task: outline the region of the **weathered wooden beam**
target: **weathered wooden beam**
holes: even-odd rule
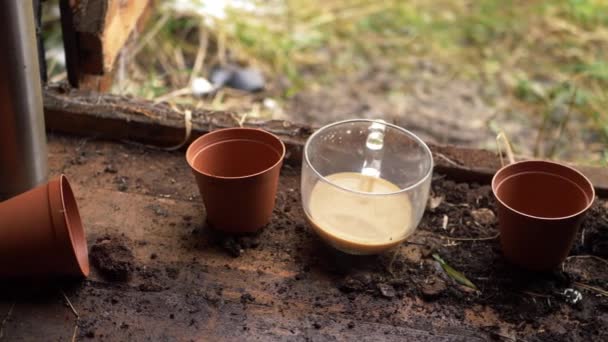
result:
[[[74,12],[74,25],[78,36],[81,52],[81,69],[86,73],[99,75],[109,73],[112,69],[117,56],[150,4],[150,0],[77,0],[72,8]]]
[[[60,0],[60,5],[68,74],[71,85],[98,91],[106,91],[111,83],[112,73],[116,59],[132,33],[142,26],[142,22],[147,19],[152,0]]]
[[[186,140],[184,114],[174,109],[166,103],[157,103],[125,96],[91,93],[58,86],[50,86],[45,89],[44,100],[46,123],[49,130],[73,134],[91,136],[115,140],[126,140],[150,144],[160,147],[172,147],[185,141],[188,142],[205,133],[217,129],[238,126],[239,120],[235,113],[223,111],[200,110],[183,108],[192,112],[192,133]],[[500,161],[495,153],[484,150],[429,144],[433,152],[436,170],[460,181],[489,183],[493,175],[500,167]],[[247,120],[243,126],[263,128],[277,135],[285,142],[287,149],[286,161],[293,165],[300,164],[305,141],[314,132],[314,127],[278,120]],[[598,195],[604,197],[608,197],[608,170],[603,168],[576,166],[587,175],[595,185]]]

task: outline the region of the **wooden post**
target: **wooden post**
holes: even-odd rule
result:
[[[103,92],[108,90],[111,86],[113,72],[116,60],[131,34],[139,28],[148,16],[151,0],[60,0],[60,5],[68,78],[71,85],[78,88]]]

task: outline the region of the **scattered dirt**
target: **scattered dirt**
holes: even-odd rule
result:
[[[365,257],[346,255],[322,244],[306,225],[301,207],[297,184],[299,172],[287,166],[282,173],[291,181],[281,186],[272,222],[256,234],[235,236],[214,231],[204,225],[193,230],[197,244],[211,246],[234,258],[257,255],[270,255],[274,259],[265,261],[293,262],[299,271],[291,280],[277,284],[276,300],[295,300],[310,296],[298,283],[309,284],[318,272],[331,280],[338,294],[353,303],[363,296],[370,296],[387,303],[388,307],[400,301],[418,299],[441,306],[441,317],[455,317],[462,320],[473,319],[470,324],[487,330],[491,336],[504,336],[507,329],[512,334],[522,323],[531,327],[527,335],[532,340],[545,338],[572,339],[573,330],[556,330],[547,335],[550,325],[538,323],[545,317],[555,317],[564,322],[574,320],[587,329],[577,330],[575,335],[584,340],[592,340],[606,325],[594,312],[608,309],[608,299],[576,287],[575,281],[605,289],[607,276],[605,265],[583,258],[569,259],[564,269],[542,274],[527,272],[509,264],[502,258],[499,244],[495,203],[490,186],[455,182],[439,174],[434,175],[430,205],[417,231],[403,246],[383,255]],[[571,254],[605,256],[605,247],[608,242],[608,211],[603,201],[598,201],[587,218]],[[138,291],[149,292],[166,291],[180,274],[178,269],[166,268],[164,273],[155,269],[137,273]],[[470,280],[479,290],[479,292],[455,282],[432,257],[436,252],[451,266]],[[221,289],[204,291],[203,298],[213,305],[225,305],[225,298]],[[314,297],[313,308],[330,307],[337,300],[334,296],[321,295]],[[580,291],[584,300],[576,304],[567,303],[564,291],[570,288]],[[147,208],[159,219],[171,220],[171,211],[152,205]],[[258,302],[251,292],[243,292],[238,300],[241,304],[254,305]],[[187,216],[179,218],[186,227],[192,226],[193,217]],[[365,320],[368,314],[356,311],[351,313],[355,319]],[[312,328],[317,330],[325,329],[321,321],[312,321]],[[388,309],[383,319],[389,322],[395,318]],[[125,250],[120,244],[118,256]],[[99,245],[103,246],[109,243],[102,241]],[[258,268],[260,276],[265,273]]]
[[[599,341],[608,339],[608,298],[576,284],[606,289],[608,282],[607,265],[595,257],[605,257],[608,240],[608,207],[605,201],[597,201],[584,223],[564,269],[542,274],[526,272],[507,263],[501,255],[496,219],[496,207],[489,185],[455,182],[440,174],[434,174],[432,186],[433,208],[426,211],[417,231],[402,246],[382,255],[365,257],[346,255],[324,245],[307,226],[300,201],[298,168],[284,166],[272,222],[256,235],[232,236],[213,231],[205,226],[200,199],[182,155],[175,156],[175,168],[167,161],[173,154],[140,153],[135,147],[120,152],[121,145],[109,144],[113,153],[139,156],[151,168],[141,175],[116,160],[125,176],[133,181],[126,194],[113,193],[117,198],[140,202],[131,208],[126,203],[112,215],[131,215],[133,209],[145,214],[126,236],[107,234],[102,216],[85,208],[84,213],[97,216],[100,221],[87,232],[97,239],[91,246],[91,261],[104,279],[95,276],[66,292],[81,314],[78,337],[114,340],[163,340],[162,336],[179,336],[186,340],[200,338],[202,331],[229,339],[237,339],[245,334],[263,339],[330,340],[340,336],[350,339],[388,335],[387,340],[441,340],[439,334],[449,334],[442,340],[518,340]],[[116,191],[115,173],[100,173],[102,181],[89,178],[71,179],[81,190],[98,187]],[[434,252],[472,282],[480,291],[463,286],[448,275],[433,257]],[[583,298],[573,305],[563,293],[568,289],[579,291]],[[86,164],[77,166],[67,163],[72,175],[86,175]],[[93,163],[100,143],[87,148],[88,163]],[[184,181],[159,189],[168,175]],[[424,339],[411,337],[412,331],[437,334]],[[148,206],[166,195],[172,196],[158,208]],[[90,167],[100,171],[101,161]]]
[[[255,249],[259,247],[261,242],[259,240],[260,233],[263,229],[259,232],[246,234],[234,235],[228,234],[209,228],[207,228],[205,232],[209,237],[213,244],[216,244],[221,247],[224,252],[235,258],[240,256],[248,249]]]
[[[129,181],[128,177],[120,176],[116,176],[114,181],[117,187],[117,190],[124,192],[128,190],[129,188]]]
[[[255,302],[255,297],[254,297],[249,293],[243,293],[245,294],[241,295],[240,300],[242,304],[253,303]]]
[[[455,182],[435,174],[431,197],[443,199],[430,204],[436,208],[427,211],[416,234],[400,248],[384,255],[365,257],[346,255],[326,247],[317,249],[317,255],[300,261],[301,268],[311,266],[333,276],[336,288],[351,301],[364,294],[387,300],[420,297],[426,301],[440,304],[449,314],[460,317],[464,307],[483,318],[485,314],[478,310],[490,310],[497,320],[513,327],[523,324],[529,324],[537,329],[529,336],[543,338],[547,328],[538,323],[539,319],[553,315],[561,316],[567,306],[572,309],[579,324],[583,324],[590,329],[577,331],[577,335],[584,339],[593,339],[606,323],[593,314],[594,310],[607,310],[608,301],[607,297],[596,297],[596,293],[584,291],[575,286],[575,281],[602,288],[606,287],[605,265],[598,265],[584,258],[580,260],[576,271],[557,271],[545,273],[528,272],[511,265],[502,258],[499,244],[495,205],[490,186]],[[577,238],[572,254],[603,255],[599,251],[606,245],[608,221],[606,208],[598,200],[583,226],[584,240]],[[264,241],[268,241],[285,226],[293,226],[294,241],[310,238],[310,231],[298,229],[296,223],[299,218],[289,215],[281,215],[261,234]],[[450,265],[463,274],[478,287],[478,292],[460,284],[447,274],[437,262],[430,257],[430,253],[437,253]],[[570,288],[581,291],[584,305],[567,303],[564,291]],[[272,253],[289,252],[290,247],[264,244],[259,248]],[[297,193],[279,197],[278,208],[285,207]],[[490,333],[501,337],[499,323],[485,322],[483,326],[498,330]],[[572,330],[551,335],[559,339],[571,339]],[[332,298],[322,298],[317,305],[324,306],[331,304]],[[296,280],[306,279],[307,271],[296,274]],[[289,283],[283,292],[293,291]],[[293,222],[281,222],[285,216]],[[583,277],[580,270],[587,270]],[[449,220],[445,226],[445,216]]]
[[[96,243],[90,248],[90,258],[92,263],[99,271],[103,276],[112,281],[125,281],[129,279],[134,269],[135,259],[128,242],[125,238],[105,236],[98,239]]]
[[[496,217],[494,213],[491,209],[485,208],[480,208],[482,209],[471,210],[471,215],[475,221],[476,222],[483,225],[488,225],[494,223],[496,219]]]

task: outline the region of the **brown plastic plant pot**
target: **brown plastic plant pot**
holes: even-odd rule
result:
[[[206,210],[208,223],[217,230],[234,233],[255,232],[270,221],[275,203],[275,199],[280,171],[285,154],[285,146],[279,138],[272,134],[259,129],[247,128],[229,128],[211,132],[200,137],[191,144],[186,153],[186,158],[194,173]]]
[[[583,174],[574,169],[557,163],[545,161],[524,161],[505,166],[496,173],[492,181],[492,189],[498,203],[498,214],[501,245],[504,254],[511,262],[528,269],[538,271],[549,271],[560,265],[568,255],[585,214],[591,206],[595,197],[593,185]]]
[[[66,177],[62,175],[47,183],[15,197],[4,202],[0,203],[0,277],[39,277],[62,276],[87,277],[90,272],[86,239],[75,198]]]

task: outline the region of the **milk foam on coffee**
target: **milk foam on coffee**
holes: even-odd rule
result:
[[[316,183],[310,195],[308,219],[315,230],[330,244],[341,250],[358,254],[368,254],[377,253],[397,245],[407,237],[415,227],[412,223],[412,209],[410,200],[405,193],[391,194],[400,190],[398,186],[384,179],[351,172],[342,172],[324,177],[330,182],[345,189],[339,188],[326,182],[320,181]]]

